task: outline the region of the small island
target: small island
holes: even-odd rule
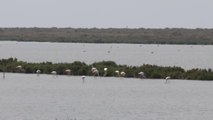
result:
[[[96,62],[92,64],[89,65],[83,62],[77,61],[76,61],[72,63],[54,63],[50,62],[34,63],[30,63],[22,61],[19,61],[15,58],[10,58],[6,59],[1,59],[0,62],[0,72],[22,73],[33,74],[31,73],[38,74],[53,74],[54,70],[54,74],[61,75],[69,75],[78,76],[83,75],[90,76],[119,77],[143,78],[150,79],[165,79],[168,75],[172,79],[176,79],[197,80],[213,80],[213,73],[211,69],[205,70],[207,69],[198,69],[184,70],[183,68],[174,66],[173,67],[169,67],[152,65],[145,64],[140,66],[136,66],[118,65],[115,62],[111,61],[106,61]],[[98,74],[93,74],[93,69],[97,69],[98,70]],[[117,72],[120,71],[120,73],[125,72],[124,77],[122,74],[118,76]],[[145,76],[141,76],[141,72],[143,72]],[[107,69],[107,73],[106,75],[106,71]]]

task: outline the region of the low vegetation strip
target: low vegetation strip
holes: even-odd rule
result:
[[[176,28],[154,29],[150,29],[140,28],[136,29],[122,28],[110,28],[106,29],[90,28],[91,29],[83,28],[0,28],[0,40],[26,41],[49,42],[61,42],[94,43],[123,43],[146,44],[213,44],[213,29],[192,29]]]
[[[187,71],[182,68],[174,66],[172,67],[165,67],[145,64],[140,66],[136,66],[118,65],[114,62],[112,61],[108,61],[96,62],[92,64],[88,65],[84,62],[76,61],[72,63],[55,63],[49,62],[35,63],[31,63],[20,61],[19,61],[15,58],[10,58],[6,59],[1,59],[0,62],[0,71],[2,72],[23,73],[52,74],[65,75],[82,75],[91,76],[95,75],[104,76],[118,76],[118,72],[120,71],[121,75],[119,76],[122,76],[122,72],[125,73],[123,77],[135,77],[139,78],[143,77],[153,79],[163,79],[169,76],[173,79],[179,79],[200,80],[213,80],[213,73],[211,69],[205,70],[207,69],[195,69],[187,70]],[[94,71],[98,72],[98,74],[93,74]],[[145,74],[142,76],[141,72]]]

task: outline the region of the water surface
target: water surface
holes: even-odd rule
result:
[[[6,79],[4,80],[0,79],[0,119],[3,120],[212,120],[213,116],[213,99],[213,82],[209,81],[197,81],[175,80],[171,80],[169,84],[165,84],[165,80],[154,80],[144,79],[144,80],[129,78],[117,78],[111,77],[103,78],[86,77],[86,81],[84,84],[80,76],[61,76],[55,77],[51,75],[41,75],[38,77],[34,74],[16,74],[6,73]]]
[[[105,61],[109,60],[114,61],[119,64],[124,64],[138,66],[145,64],[152,64],[166,66],[178,66],[182,67],[186,69],[197,68],[213,68],[213,45],[161,45],[151,44],[153,45],[145,44],[147,45],[141,44],[96,44],[74,43],[60,43],[38,42],[18,42],[4,41],[0,43],[0,58],[4,58],[15,57],[21,60],[31,62],[41,62],[48,61],[57,63],[58,62],[66,62],[81,61],[90,64],[94,62]]]

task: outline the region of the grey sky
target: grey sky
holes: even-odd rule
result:
[[[0,0],[0,27],[73,27],[77,28],[81,27],[86,28],[96,27],[101,28],[107,28],[111,27],[122,28],[126,27],[133,28],[138,28],[142,27],[147,28],[160,28],[171,27],[198,28],[213,28],[213,0]]]

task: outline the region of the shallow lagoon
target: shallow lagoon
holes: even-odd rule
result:
[[[84,84],[80,76],[59,76],[55,77],[51,75],[40,75],[39,77],[34,74],[22,74],[6,73],[6,79],[4,80],[0,76],[0,119],[5,120],[81,120],[157,120],[171,120],[175,119],[186,120],[211,120],[213,116],[213,96],[212,89],[213,83],[210,81],[197,81],[171,80],[169,84],[165,84],[165,80],[155,80],[145,79],[143,80],[131,78],[118,78],[110,77],[106,78],[100,77],[86,77],[86,81]],[[20,60],[31,62],[42,62],[46,61],[57,62],[72,62],[77,60],[89,63],[105,60],[111,60],[121,64],[134,65],[138,66],[144,64],[152,64],[168,66],[180,66],[187,69],[192,68],[213,68],[213,46],[209,46],[173,45],[149,45],[127,44],[97,44],[61,43],[14,42],[6,41],[0,43],[0,58],[16,57]]]
[[[195,81],[175,80],[171,80],[169,84],[165,84],[165,80],[156,80],[144,79],[144,80],[129,78],[118,78],[110,77],[106,78],[100,77],[95,78],[93,77],[86,77],[86,81],[84,84],[80,76],[59,76],[55,77],[51,75],[41,75],[38,77],[34,74],[18,74],[6,73],[6,80],[0,79],[0,95],[0,119],[5,120],[142,120],[175,120],[173,119],[182,120],[211,120],[213,116],[213,94],[212,90],[213,82],[209,81]]]
[[[114,61],[119,64],[125,64],[130,65],[139,66],[143,64],[152,64],[166,66],[178,66],[182,67],[186,69],[197,68],[213,68],[213,51],[213,45],[159,45],[153,44],[155,45],[133,44],[96,44],[74,43],[60,43],[38,42],[20,42],[4,41],[0,43],[0,58],[4,58],[15,57],[21,60],[29,62],[42,62],[46,61],[57,62],[67,62],[80,61],[85,62],[89,64],[105,60],[109,60]]]

